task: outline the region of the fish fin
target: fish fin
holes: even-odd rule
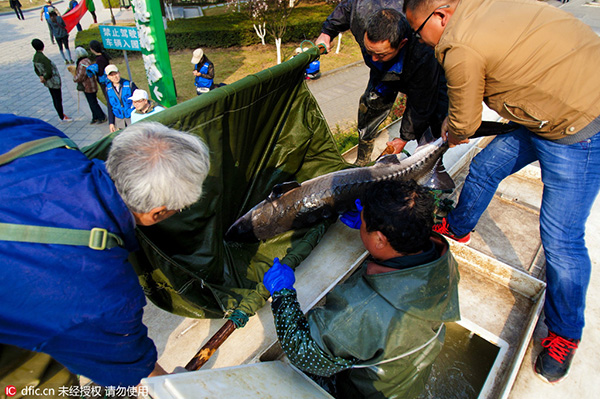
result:
[[[282,196],[284,194],[298,187],[300,187],[300,183],[299,183],[295,181],[290,181],[292,182],[286,182],[279,184],[275,185],[272,190],[268,197],[269,200],[273,200],[278,198]]]
[[[420,184],[431,189],[441,190],[445,192],[451,192],[455,187],[455,183],[445,169],[441,157],[432,170],[433,171],[421,179],[420,178],[419,184]]]

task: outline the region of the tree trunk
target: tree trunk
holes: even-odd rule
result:
[[[281,45],[282,39],[280,38],[276,38],[275,41],[277,52],[277,64],[280,64],[281,62]]]

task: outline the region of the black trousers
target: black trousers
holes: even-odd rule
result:
[[[53,103],[56,110],[60,119],[63,120],[64,118],[62,102],[62,93],[61,88],[55,89],[49,88],[50,93],[52,97]]]
[[[23,20],[25,19],[20,6],[15,6],[14,10],[16,14],[18,19]]]
[[[100,106],[97,99],[96,93],[90,93],[84,92],[86,98],[93,116],[93,120],[102,120],[106,119],[106,116]]]

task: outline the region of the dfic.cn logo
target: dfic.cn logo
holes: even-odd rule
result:
[[[16,387],[11,385],[10,385],[5,388],[5,394],[10,397],[12,397],[16,395],[17,391]]]

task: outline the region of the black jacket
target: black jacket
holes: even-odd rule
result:
[[[411,34],[404,49],[405,53],[404,65],[401,73],[387,72],[382,72],[372,67],[369,56],[365,53],[363,40],[369,17],[378,10],[386,8],[394,9],[402,13],[403,0],[343,0],[322,25],[322,32],[328,34],[333,40],[339,33],[350,29],[360,46],[367,65],[371,70],[369,84],[365,94],[382,82],[394,91],[403,93],[407,95],[407,103],[401,126],[401,137],[405,140],[419,139],[427,128],[431,126],[433,135],[439,138],[441,124],[448,112],[448,102],[446,82],[442,68],[435,58],[433,50],[425,44],[419,43]]]

